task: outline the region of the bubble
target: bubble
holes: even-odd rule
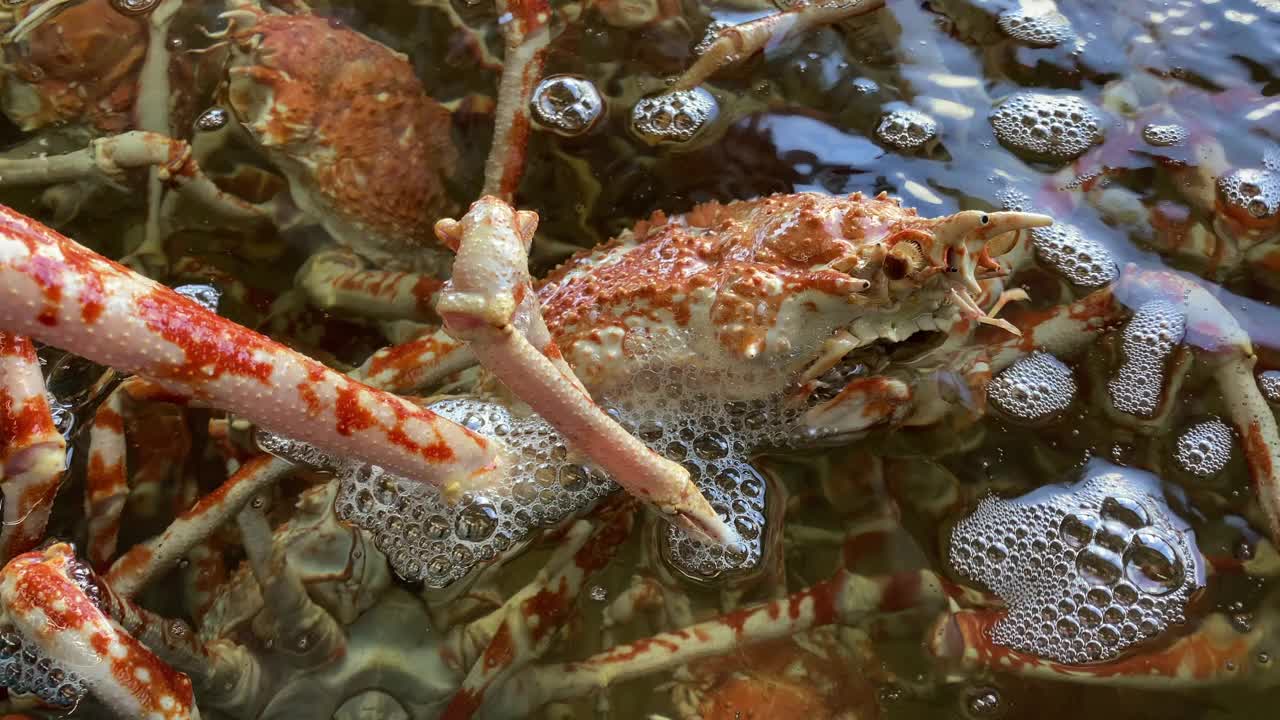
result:
[[[497,529],[498,521],[498,514],[493,505],[485,502],[478,502],[465,508],[459,513],[455,522],[455,534],[459,539],[471,542],[477,542],[489,539]]]
[[[1149,516],[1142,504],[1133,498],[1122,496],[1115,497],[1109,496],[1102,500],[1100,515],[1105,520],[1112,520],[1132,528],[1142,528],[1149,524]]]
[[[1260,373],[1258,380],[1260,389],[1269,403],[1280,404],[1280,371],[1273,370]]]
[[[1178,437],[1175,446],[1175,458],[1179,466],[1188,473],[1203,478],[1210,478],[1221,472],[1230,460],[1233,446],[1233,434],[1231,428],[1217,418],[1194,424]]]
[[[1040,352],[1034,352],[1011,365],[996,376],[988,386],[988,398],[998,410],[1013,418],[1028,421],[1042,421],[1066,409],[1075,396],[1076,386],[1071,370],[1054,356]]]
[[[603,114],[604,103],[595,85],[585,78],[571,75],[553,75],[545,78],[536,86],[530,101],[531,116],[538,125],[561,135],[570,136],[580,135],[591,129]]]
[[[1022,92],[1010,96],[993,110],[989,118],[997,139],[1015,152],[1029,159],[1063,162],[1076,158],[1101,139],[1101,119],[1096,111],[1084,100],[1075,96]]]
[[[1007,10],[999,15],[998,22],[999,28],[1010,37],[1032,47],[1051,47],[1070,41],[1075,37],[1075,33],[1066,17],[1056,12],[1030,15],[1023,7],[1012,10]]]
[[[160,0],[110,0],[111,7],[124,16],[135,16],[149,13],[159,4]]]
[[[1170,543],[1155,533],[1140,531],[1135,535],[1133,543],[1124,558],[1125,576],[1139,590],[1150,595],[1165,595],[1179,588],[1183,582],[1183,570],[1178,555]]]
[[[981,687],[970,690],[966,700],[966,707],[970,716],[977,718],[991,718],[998,717],[1003,711],[1003,706],[1001,696],[998,690],[992,687]]]
[[[1185,331],[1186,318],[1182,310],[1165,300],[1152,300],[1137,309],[1122,333],[1122,348],[1124,362],[1107,386],[1112,403],[1118,411],[1141,417],[1153,416],[1162,394],[1166,361],[1181,341]]]
[[[703,37],[693,49],[694,55],[701,55],[705,53],[717,39],[722,31],[732,26],[731,23],[720,21],[712,21],[706,28]]]
[[[727,439],[719,433],[711,432],[699,436],[693,445],[698,456],[705,460],[721,459],[727,456],[729,452],[729,444]]]
[[[194,122],[194,129],[199,132],[210,132],[219,130],[225,127],[229,121],[230,115],[226,109],[219,107],[212,107],[205,110]]]
[[[920,149],[938,136],[938,124],[932,117],[920,111],[909,108],[899,108],[892,110],[883,116],[875,131],[876,138],[882,143],[901,151],[911,151]]]
[[[1153,146],[1162,147],[1182,145],[1187,142],[1189,135],[1187,130],[1180,125],[1172,124],[1149,124],[1144,127],[1142,132],[1144,141]]]
[[[1060,527],[1061,536],[1067,544],[1077,548],[1088,545],[1101,524],[1099,519],[1089,514],[1080,514],[1072,513],[1065,516],[1062,521]]]
[[[1050,226],[1034,228],[1029,232],[1038,261],[1061,275],[1074,285],[1084,288],[1096,288],[1111,284],[1118,276],[1118,266],[1109,250],[1098,242],[1085,236],[1081,230],[1073,225],[1057,223]]]
[[[599,585],[595,585],[590,588],[589,595],[591,599],[598,602],[602,602],[607,599],[607,592],[605,588]]]
[[[1076,560],[1077,571],[1086,582],[1110,585],[1120,579],[1122,572],[1121,559],[1112,552],[1099,548],[1087,548],[1078,553]]]
[[[718,116],[718,105],[714,97],[701,87],[688,90],[678,91],[641,99],[633,108],[631,116],[631,126],[636,135],[649,144],[686,143],[692,140]]]
[[[1233,170],[1219,177],[1217,183],[1217,195],[1219,203],[1229,211],[1240,217],[1260,221],[1269,221],[1280,217],[1280,173],[1268,170],[1247,168]]]

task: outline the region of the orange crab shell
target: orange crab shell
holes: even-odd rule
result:
[[[860,277],[877,270],[899,240],[916,248],[922,262],[930,262],[931,247],[918,247],[919,228],[931,222],[886,196],[831,197],[815,194],[780,195],[723,205],[715,202],[699,205],[685,215],[671,218],[659,213],[596,250],[579,254],[552,272],[540,285],[543,315],[556,341],[589,388],[598,382],[592,367],[599,364],[601,372],[616,373],[618,361],[637,355],[636,347],[657,332],[701,332],[696,323],[709,321],[719,354],[732,359],[806,354],[826,339],[845,314],[852,314],[868,282]],[[591,361],[603,355],[613,358],[606,364]]]
[[[322,17],[263,14],[250,26],[232,34],[238,56],[229,70],[229,103],[239,118],[265,148],[282,156],[284,168],[302,166],[309,172],[294,173],[294,180],[302,180],[310,197],[327,207],[320,209],[355,232],[335,233],[340,240],[367,236],[369,255],[392,254],[433,242],[432,225],[448,206],[443,179],[453,172],[458,155],[450,140],[451,117],[446,109],[427,95],[407,57],[357,32]]]
[[[146,53],[147,36],[143,21],[117,13],[107,0],[89,0],[68,8],[34,29],[25,41],[7,48],[8,59],[16,70],[5,78],[3,93],[4,112],[21,130],[30,131],[53,124],[83,122],[104,133],[118,133],[130,128],[137,91],[136,80]]]

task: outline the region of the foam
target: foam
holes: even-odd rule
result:
[[[1075,33],[1068,19],[1059,13],[1030,14],[1026,9],[1020,7],[1014,10],[1009,10],[1001,13],[997,21],[1001,30],[1015,40],[1034,47],[1051,47],[1074,40]]]
[[[651,144],[686,143],[693,139],[718,116],[718,104],[713,96],[700,87],[688,90],[676,91],[640,99],[633,108],[631,116],[631,126],[636,135]]]
[[[1122,340],[1123,363],[1107,387],[1113,405],[1122,412],[1141,417],[1151,417],[1158,406],[1163,387],[1166,361],[1181,341],[1185,331],[1186,318],[1182,309],[1164,300],[1152,300],[1139,307],[1123,331]]]
[[[1267,220],[1275,218],[1280,214],[1280,173],[1264,169],[1245,168],[1231,171],[1218,178],[1217,185],[1218,198],[1229,207],[1242,211],[1259,220]]]
[[[1174,124],[1148,124],[1143,129],[1143,140],[1152,146],[1163,147],[1182,145],[1186,143],[1189,137],[1189,133],[1184,127]]]
[[[994,109],[989,118],[997,139],[1015,152],[1029,159],[1063,162],[1076,158],[1101,139],[1101,119],[1097,112],[1088,102],[1076,96],[1021,92],[1010,96]]]
[[[1175,444],[1175,460],[1183,470],[1193,475],[1203,478],[1213,477],[1223,470],[1231,458],[1233,448],[1234,436],[1231,428],[1219,419],[1213,418],[1193,425],[1185,430],[1178,438]]]
[[[1011,365],[996,376],[988,386],[988,398],[999,411],[1014,419],[1027,422],[1039,422],[1055,416],[1067,408],[1075,397],[1077,388],[1071,369],[1054,356],[1040,352],[1034,352]]]
[[[875,131],[876,138],[886,145],[902,151],[914,151],[924,147],[938,136],[938,124],[932,117],[918,110],[906,108],[892,110],[883,116]]]
[[[561,135],[570,136],[580,135],[591,129],[603,114],[604,103],[596,87],[587,78],[571,75],[553,75],[545,77],[536,87],[530,101],[531,115],[536,123]]]
[[[1011,500],[989,496],[952,530],[949,558],[956,569],[971,580],[986,585],[1008,605],[1009,613],[994,626],[991,638],[996,643],[1057,662],[1073,664],[1107,661],[1185,621],[1188,602],[1205,584],[1205,563],[1199,552],[1192,528],[1172,511],[1162,497],[1158,477],[1095,459],[1085,469],[1084,477],[1076,484],[1048,486]]]

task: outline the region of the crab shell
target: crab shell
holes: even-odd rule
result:
[[[955,291],[981,296],[985,288],[977,275],[1000,272],[991,256],[1009,250],[1017,238],[1009,231],[1049,224],[1048,217],[1024,213],[984,213],[968,211],[937,219],[925,218],[883,194],[878,197],[794,194],[728,204],[708,203],[671,219],[659,213],[599,249],[575,257],[552,273],[538,289],[547,325],[569,363],[592,393],[619,388],[644,368],[685,367],[710,377],[751,377],[729,401],[766,397],[794,385],[798,375],[829,354],[828,342],[842,329],[853,337],[846,350],[881,340],[899,342],[919,331],[965,332],[970,325],[953,301]]]
[[[6,61],[13,69],[5,74],[0,104],[6,116],[22,130],[28,132],[54,124],[83,122],[102,133],[119,133],[133,126],[132,112],[137,94],[137,77],[146,53],[147,37],[143,22],[115,11],[107,0],[89,0],[65,9],[37,27],[23,41],[5,46]],[[18,11],[17,20],[30,11],[29,6]]]
[[[360,33],[313,15],[271,15],[244,11],[233,14],[236,23],[248,16],[253,24],[233,31],[227,94],[232,111],[287,176],[294,202],[323,224],[337,242],[384,266],[401,265],[435,243],[431,225],[449,208],[443,179],[452,173],[457,157],[450,138],[451,119],[447,110],[427,95],[407,58]]]

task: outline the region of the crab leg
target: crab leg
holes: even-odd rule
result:
[[[154,132],[133,131],[92,140],[88,148],[60,155],[20,159],[0,158],[0,183],[7,185],[49,184],[76,180],[95,175],[117,182],[122,180],[124,171],[138,169],[154,169],[160,179],[201,207],[206,208],[233,222],[248,223],[268,219],[265,211],[222,190],[202,172],[192,157],[190,144]]]
[[[314,304],[325,310],[341,309],[372,318],[405,319],[434,322],[437,318],[432,307],[443,282],[430,274],[367,269],[352,252],[344,250],[315,253],[299,270],[296,277]]]
[[[40,655],[73,669],[95,696],[121,717],[178,720],[200,717],[194,704],[191,683],[188,677],[171,669],[93,601],[76,579],[84,576],[69,545],[60,542],[46,549],[17,556],[0,573],[0,605],[24,639],[37,646]]]
[[[489,636],[491,640],[442,714],[442,720],[467,720],[482,707],[486,692],[507,679],[547,652],[556,633],[570,617],[579,592],[591,576],[608,564],[621,544],[630,536],[634,518],[634,504],[628,500],[614,505],[597,516],[597,527],[593,530],[587,521],[579,521],[570,527],[561,545],[535,581],[514,596],[489,618],[500,617],[502,622]],[[486,626],[485,618],[473,625]]]
[[[884,0],[820,0],[813,3],[799,3],[782,12],[726,28],[685,72],[677,78],[670,88],[672,92],[693,89],[723,68],[746,59],[759,52],[816,27],[835,23],[871,12],[884,7]]]
[[[1046,660],[995,644],[990,639],[991,628],[1005,613],[1001,610],[963,610],[943,615],[929,635],[927,647],[936,657],[958,661],[964,667],[979,668],[1053,680],[1118,687],[1135,687],[1159,689],[1185,689],[1190,686],[1232,683],[1255,679],[1268,686],[1276,684],[1269,673],[1256,673],[1255,658],[1273,637],[1260,625],[1245,633],[1237,631],[1222,614],[1214,614],[1205,619],[1196,631],[1168,645],[1096,665],[1067,665]]]
[[[684,467],[661,456],[636,439],[596,405],[562,357],[543,321],[527,268],[527,254],[537,222],[534,212],[518,212],[498,198],[487,196],[474,203],[462,221],[443,220],[436,225],[440,238],[458,252],[451,278],[436,307],[451,335],[466,341],[480,363],[559,431],[569,442],[601,466],[628,492],[653,506],[681,526],[727,544],[738,537],[713,510]]]
[[[528,112],[528,106],[535,86],[542,71],[543,57],[550,38],[548,25],[551,11],[546,0],[497,0],[497,10],[505,41],[502,75],[499,82],[493,142],[485,167],[482,195],[495,195],[509,202],[513,201],[523,173],[526,147],[531,128]]]
[[[128,598],[135,595],[155,578],[169,571],[189,552],[225,523],[236,516],[252,498],[294,470],[294,465],[272,456],[260,455],[246,462],[219,488],[205,496],[171,523],[161,535],[134,546],[113,563],[107,575],[107,581],[121,597]]]
[[[0,559],[5,560],[29,549],[42,539],[50,508],[66,463],[66,441],[54,425],[37,356],[28,338],[0,331],[0,488],[3,492],[3,527],[0,531]]]
[[[453,339],[444,329],[435,329],[407,342],[377,351],[350,375],[356,379],[389,392],[407,393],[435,385],[450,375],[474,365],[476,361],[466,344]]]
[[[162,387],[242,416],[264,427],[381,466],[413,480],[436,484],[467,482],[477,485],[493,477],[503,463],[499,447],[485,438],[397,396],[370,388],[286,347],[217,316],[195,302],[98,255],[5,207],[0,217],[0,328],[25,333],[54,345],[73,348],[95,362],[146,376]]]
[[[931,571],[917,571],[879,578],[863,577],[841,570],[832,578],[781,599],[728,613],[718,618],[616,647],[582,661],[529,668],[503,686],[488,707],[494,716],[539,707],[549,702],[573,698],[642,676],[673,669],[690,662],[731,652],[745,645],[783,638],[820,626],[834,624],[857,624],[878,616],[943,603],[944,585]]]

